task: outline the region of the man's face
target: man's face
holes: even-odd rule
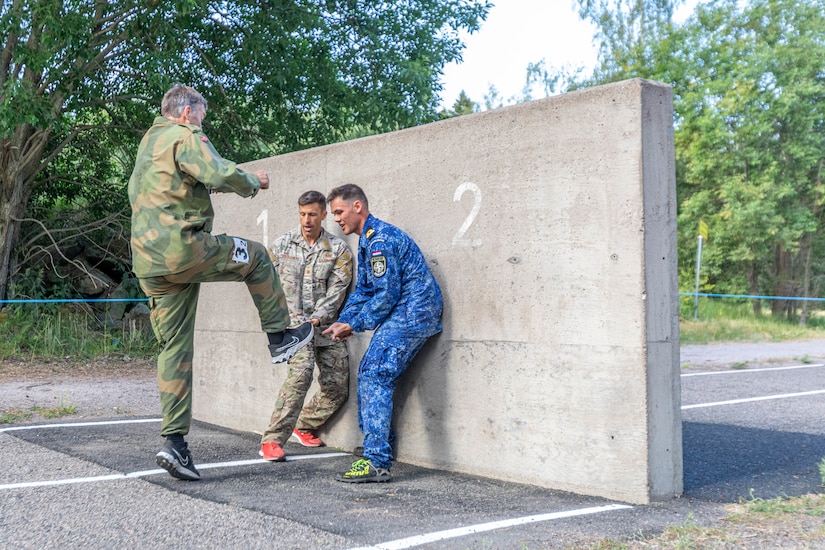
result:
[[[305,205],[299,205],[299,212],[301,228],[304,237],[310,240],[315,240],[320,236],[323,221],[327,215],[326,209],[322,209],[320,203],[313,203]]]
[[[340,198],[335,198],[330,203],[330,210],[334,217],[335,222],[339,225],[344,234],[351,234],[355,232],[360,231],[361,227],[362,218],[360,214],[361,210],[361,202],[356,200],[350,203]]]

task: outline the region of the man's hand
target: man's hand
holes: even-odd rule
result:
[[[269,179],[268,174],[264,171],[255,171],[254,173],[258,178],[260,182],[260,190],[264,190],[269,188]]]
[[[348,323],[335,322],[321,334],[328,336],[334,340],[345,340],[351,336],[353,332],[351,327]]]

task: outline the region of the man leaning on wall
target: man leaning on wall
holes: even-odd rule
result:
[[[344,241],[324,230],[322,224],[327,215],[325,195],[317,191],[307,191],[298,198],[300,226],[279,237],[271,247],[273,262],[277,269],[285,293],[292,325],[309,322],[317,329],[313,341],[289,360],[287,376],[280,390],[269,426],[262,436],[260,454],[267,461],[285,461],[284,443],[291,437],[306,447],[324,446],[323,441],[315,434],[347,399],[349,388],[349,367],[347,346],[345,342],[328,338],[320,333],[335,321],[346,297],[352,277],[352,254]],[[305,406],[304,401],[312,381],[316,363],[319,371],[319,389]]]
[[[390,467],[393,459],[393,430],[391,425],[394,391],[398,380],[428,339],[441,331],[442,297],[440,289],[420,249],[410,236],[400,229],[373,216],[370,212],[367,197],[361,188],[353,183],[334,188],[328,195],[330,210],[344,234],[359,234],[358,263],[356,288],[348,298],[339,319],[322,333],[336,339],[346,339],[354,332],[375,331],[359,366],[357,381],[359,426],[364,436],[363,458],[355,461],[350,470],[338,476],[337,480],[349,483],[385,482],[391,479]]]

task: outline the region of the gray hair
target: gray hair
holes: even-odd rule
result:
[[[201,103],[207,109],[208,104],[204,97],[198,91],[191,87],[178,84],[174,86],[166,92],[162,100],[161,107],[161,112],[162,116],[176,118],[180,117],[185,107],[189,106],[193,107]]]

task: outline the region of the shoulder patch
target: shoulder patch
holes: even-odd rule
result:
[[[377,278],[381,278],[385,275],[387,267],[386,262],[386,257],[380,252],[374,252],[370,258],[370,262],[373,276]]]
[[[368,229],[365,235],[365,238],[369,239],[375,234],[375,230],[371,228],[369,229]]]
[[[209,139],[204,135],[200,135],[200,140],[205,143],[209,142]]]

